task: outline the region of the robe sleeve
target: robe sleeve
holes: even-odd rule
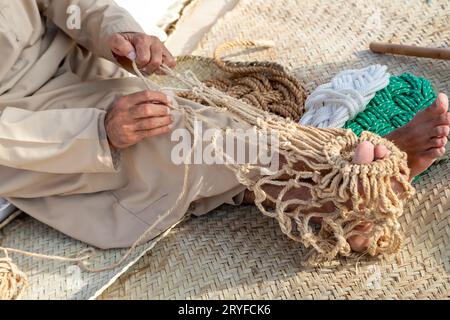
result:
[[[49,19],[79,44],[98,56],[109,60],[117,64],[117,62],[108,46],[108,41],[113,34],[125,32],[144,32],[142,28],[126,10],[120,7],[113,0],[37,0],[41,13]],[[73,27],[79,22],[79,28]],[[77,21],[78,12],[80,20]]]
[[[34,112],[22,109],[6,107],[0,115],[0,165],[13,168],[40,172],[61,174],[80,173],[111,173],[119,171],[119,153],[112,151],[109,145],[104,124],[106,112],[102,110],[93,108],[85,109],[73,109],[47,110]],[[71,122],[72,125],[63,125]]]

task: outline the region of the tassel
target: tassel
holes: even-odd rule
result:
[[[20,299],[24,291],[28,285],[28,281],[27,277],[12,261],[9,257],[7,252],[5,250],[5,257],[0,258],[0,300],[15,300]]]

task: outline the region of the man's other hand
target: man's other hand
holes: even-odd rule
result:
[[[157,72],[162,64],[164,64],[172,68],[176,65],[175,60],[169,51],[157,37],[147,35],[143,33],[116,33],[110,38],[109,43],[110,48],[115,55],[121,57],[126,57],[130,60],[135,60],[138,67],[149,75]]]
[[[145,91],[121,97],[108,112],[105,121],[105,126],[109,142],[111,146],[117,149],[124,149],[134,145],[146,138],[166,134],[170,132],[173,119],[170,115],[170,103],[168,97],[162,93],[150,91]]]

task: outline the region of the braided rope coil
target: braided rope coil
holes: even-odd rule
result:
[[[344,127],[352,130],[355,134],[359,135],[364,131],[369,131],[377,134],[381,136],[387,135],[396,129],[405,125],[416,115],[416,113],[432,104],[437,97],[437,95],[429,81],[423,78],[413,76],[412,74],[407,73],[399,76],[391,76],[389,85],[385,88],[377,92],[373,99],[369,103],[364,111],[345,123]]]
[[[214,88],[232,97],[243,101],[248,104],[252,105],[263,111],[269,111],[280,116],[298,121],[304,112],[304,106],[306,98],[306,91],[303,86],[297,78],[291,75],[281,66],[275,63],[266,62],[238,63],[233,63],[227,62],[222,59],[222,54],[228,50],[237,47],[253,47],[257,46],[270,47],[273,43],[264,41],[256,41],[240,40],[238,41],[228,42],[218,47],[214,54],[214,61],[221,70],[228,73],[229,77],[224,77],[211,79],[204,82],[206,86]],[[193,92],[179,92],[178,96],[203,104],[209,104]]]
[[[389,83],[390,75],[386,72],[388,67],[379,65],[374,65],[358,70],[347,70],[343,71],[333,78],[330,83],[327,83],[320,86],[307,98],[305,106],[306,110],[299,124],[323,128],[330,128],[328,127],[340,128],[344,126],[347,121],[353,119],[358,113],[362,112],[373,98],[377,92],[386,87]]]

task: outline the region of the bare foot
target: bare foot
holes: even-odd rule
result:
[[[433,104],[427,108],[419,112],[409,123],[393,132],[384,138],[392,141],[403,151],[407,153],[408,157],[408,165],[411,170],[411,179],[429,168],[436,159],[444,155],[450,129],[450,116],[448,112],[448,98],[445,94],[441,93]],[[354,236],[347,239],[353,251],[360,252],[365,251],[373,239],[362,236]],[[354,163],[370,163],[371,146],[364,146],[361,144],[356,149],[368,149],[365,151],[355,152]],[[375,160],[388,156],[388,150],[383,146],[378,146],[378,150],[374,151]],[[368,233],[372,231],[373,225],[370,223],[363,223],[355,229],[364,233]]]
[[[425,109],[420,111],[416,115],[409,123],[386,136],[385,138],[393,142],[403,151],[407,153],[408,157],[408,165],[411,170],[411,178],[416,176],[424,171],[438,158],[443,156],[445,152],[445,147],[448,141],[450,118],[448,111],[448,98],[445,94],[440,93],[437,99],[432,105]]]
[[[446,95],[441,93],[433,104],[427,108],[419,112],[409,123],[386,136],[385,138],[393,142],[403,151],[407,153],[408,157],[408,165],[411,170],[411,179],[424,171],[439,157],[444,155],[449,133],[450,117],[448,113],[448,99]],[[375,146],[368,142],[364,142],[356,147],[353,163],[358,164],[367,164],[385,157],[389,155],[389,150],[384,146]],[[362,236],[353,236],[347,239],[353,251],[360,252],[365,251],[369,246],[373,239]],[[310,191],[306,188],[292,189],[283,199],[287,200],[293,198],[307,200],[310,196]],[[263,189],[275,199],[282,188],[268,185]],[[356,228],[363,233],[370,233],[373,227],[372,223],[363,223]],[[327,203],[321,208],[315,211],[328,212],[332,212],[335,208],[332,203]],[[247,192],[244,198],[244,203],[254,203],[254,196],[251,192]],[[273,208],[273,203],[267,201],[262,205]],[[298,165],[302,168],[302,163]]]
[[[376,160],[382,159],[390,155],[390,151],[386,147],[382,145],[377,145],[375,148],[374,145],[369,142],[363,142],[357,146],[354,154],[353,163],[358,164],[368,164]],[[351,249],[356,252],[362,252],[366,250],[370,245],[373,239],[358,235],[350,237],[347,240],[350,245]],[[372,231],[373,225],[370,223],[363,223],[355,228],[356,230],[364,233],[368,233]]]
[[[358,164],[368,164],[376,160],[382,159],[390,154],[390,152],[385,146],[381,145],[375,146],[371,143],[366,141],[358,145],[355,151],[353,163]],[[362,236],[351,236],[348,240],[352,250],[360,252],[366,250],[369,246],[372,239]],[[305,187],[300,188],[292,188],[283,198],[283,200],[296,199],[307,200],[311,197],[309,189]],[[276,199],[278,195],[282,188],[282,187],[271,185],[265,185],[263,188],[265,192]],[[327,213],[335,211],[335,207],[332,202],[324,204],[321,208],[314,209],[314,211]],[[255,200],[253,192],[247,191],[244,198],[244,203],[249,204],[253,204]],[[372,227],[371,223],[364,223],[357,227],[357,230],[365,233],[371,231]],[[267,201],[262,204],[266,207],[274,208],[276,206],[271,201]],[[316,223],[320,223],[320,220],[312,220]],[[287,207],[287,211],[295,209]]]

